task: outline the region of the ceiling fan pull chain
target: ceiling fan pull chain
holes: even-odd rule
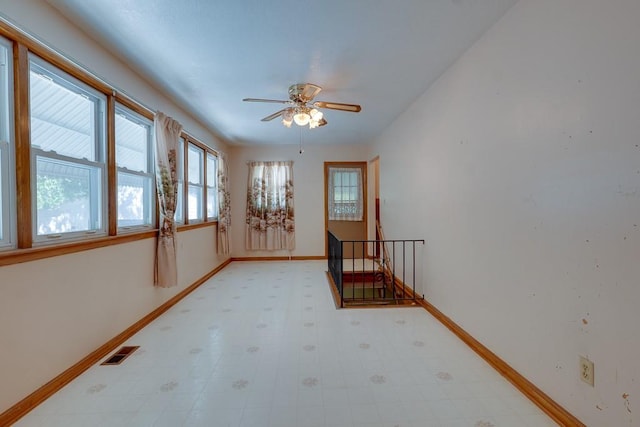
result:
[[[301,156],[304,152],[304,150],[302,148],[302,127],[299,127],[299,153]]]

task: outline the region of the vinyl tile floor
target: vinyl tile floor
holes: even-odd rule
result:
[[[128,426],[341,427],[540,427],[557,425],[448,330],[421,307],[336,310],[326,277],[325,261],[294,261],[290,262],[233,262],[123,344],[141,346],[119,366],[95,365],[17,422],[18,427]]]

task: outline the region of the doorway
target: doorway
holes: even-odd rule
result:
[[[328,256],[328,242],[325,231],[330,230],[339,240],[367,240],[368,234],[367,218],[368,214],[368,191],[367,176],[368,166],[367,162],[324,162],[325,234],[325,256]],[[369,254],[363,253],[362,246],[346,245],[343,258],[364,258]]]

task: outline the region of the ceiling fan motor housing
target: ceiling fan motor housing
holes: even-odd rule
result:
[[[321,87],[313,84],[307,83],[302,83],[300,84],[294,84],[289,87],[288,93],[291,100],[297,103],[301,103],[305,104],[310,101],[321,91]]]

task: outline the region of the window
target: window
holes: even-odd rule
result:
[[[363,200],[362,169],[358,167],[329,167],[329,220],[348,221],[363,221]]]
[[[34,221],[34,241],[58,238],[74,238],[96,234],[106,234],[106,201],[105,132],[105,96],[49,64],[31,55],[30,60],[30,87],[32,167],[31,173],[33,189],[32,193],[35,216]]]
[[[203,166],[204,158],[204,150],[189,142],[188,147],[188,190],[188,219],[191,221],[198,221],[203,220],[204,211],[203,210],[204,186]]]
[[[211,153],[207,153],[207,175],[206,179],[207,195],[207,219],[213,219],[217,218],[218,214],[217,191],[217,157]]]
[[[151,134],[152,123],[145,118],[119,105],[116,106],[115,127],[117,178],[117,223],[120,228],[151,226],[154,222],[155,200],[153,153]]]
[[[13,206],[15,206],[14,199],[14,166],[12,144],[12,103],[13,86],[11,79],[12,74],[11,47],[11,43],[0,37],[0,248],[12,247],[15,240],[15,231]]]
[[[177,194],[175,218],[176,223],[185,223],[184,216],[184,152],[185,140],[181,137],[178,141],[178,145],[176,159],[177,188],[176,190]]]

